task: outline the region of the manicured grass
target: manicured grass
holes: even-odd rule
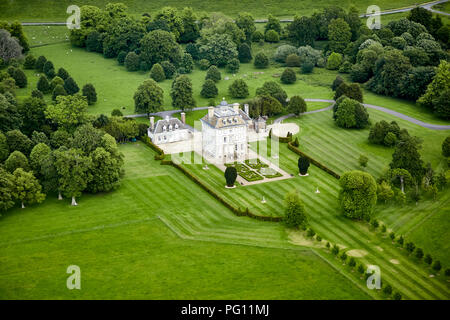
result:
[[[450,246],[450,236],[448,232],[450,225],[449,217],[450,211],[450,193],[447,189],[438,195],[437,200],[425,199],[421,200],[417,205],[414,203],[409,203],[403,206],[390,205],[385,207],[381,205],[377,211],[377,218],[387,224],[395,233],[405,235],[406,239],[414,242],[416,246],[422,248],[425,253],[429,253],[435,259],[441,261],[441,264],[447,267],[450,266],[450,258],[449,254]]]
[[[32,49],[32,54],[36,56],[43,55],[52,61],[58,69],[62,65],[74,78],[80,87],[89,82],[93,83],[98,93],[98,102],[90,108],[90,112],[96,114],[110,114],[111,109],[125,107],[124,114],[134,114],[134,108],[133,95],[139,85],[149,77],[149,73],[139,72],[129,72],[114,59],[106,59],[101,55],[87,52],[83,49],[73,47],[68,43],[61,43]],[[234,79],[242,77],[248,83],[250,95],[254,96],[257,88],[262,86],[265,81],[275,80],[279,82],[279,78],[274,78],[272,74],[280,74],[285,69],[275,64],[269,69],[255,69],[252,64],[241,64],[241,70],[234,76],[222,70],[222,79],[218,84],[219,94],[215,101],[217,105],[224,96],[229,101],[242,102],[246,99],[234,99],[229,96],[228,89]],[[299,80],[294,85],[281,85],[290,96],[299,94],[306,97],[305,92],[309,93],[307,98],[332,98],[332,92],[328,85],[335,79],[335,73],[322,69],[316,68],[313,74],[305,76],[299,74]],[[193,80],[194,96],[198,106],[208,106],[211,99],[201,98],[200,93],[204,80],[206,71],[196,70],[188,76]],[[170,91],[172,80],[165,80],[159,84],[164,91],[164,109],[168,110],[172,108],[171,104]],[[19,91],[19,96],[27,96],[35,86],[36,80],[30,79],[30,85],[26,88]],[[254,51],[264,50],[271,56],[275,46],[271,45],[260,47],[256,45]],[[116,90],[119,83],[122,90]],[[229,80],[224,79],[229,76]]]
[[[36,46],[40,46],[42,45],[55,43],[63,41],[69,41],[69,37],[70,31],[66,26],[24,26],[23,29],[28,39],[29,43],[31,47]]]
[[[255,214],[279,216],[283,214],[283,199],[286,193],[295,189],[299,190],[307,211],[312,228],[324,239],[333,243],[337,243],[347,249],[354,249],[367,251],[367,255],[357,259],[365,264],[374,264],[380,266],[384,279],[402,293],[405,297],[413,299],[448,298],[450,294],[447,284],[435,278],[429,278],[429,270],[422,265],[406,256],[403,251],[396,248],[387,240],[370,231],[366,224],[352,221],[343,217],[337,208],[338,204],[337,198],[339,187],[338,181],[314,166],[310,168],[308,177],[298,177],[297,161],[298,156],[286,148],[286,144],[281,144],[280,149],[280,167],[296,177],[290,179],[249,186],[239,186],[235,189],[224,189],[224,183],[223,172],[211,165],[209,170],[203,170],[201,165],[185,164],[186,168],[199,178],[211,188],[242,209],[248,208]],[[330,161],[341,162],[345,160],[341,158],[335,159],[330,155],[334,147],[333,143],[321,151],[328,156],[327,166]],[[391,263],[392,259],[400,261],[398,265]],[[314,193],[318,186],[320,194]],[[267,203],[261,202],[263,195]],[[346,143],[352,143],[353,140],[347,139]]]
[[[363,130],[345,129],[338,127],[334,122],[332,118],[332,111],[328,110],[317,114],[307,115],[296,118],[285,120],[285,122],[296,122],[299,126],[301,131],[297,134],[300,144],[300,149],[315,159],[321,162],[333,170],[340,174],[350,170],[360,169],[358,160],[361,153],[369,157],[368,167],[365,170],[378,178],[388,166],[391,160],[392,153],[394,149],[382,146],[370,144],[368,140],[369,128]],[[423,158],[425,162],[430,162],[435,170],[439,170],[444,167],[444,159],[441,155],[441,146],[442,142],[449,133],[446,131],[438,131],[427,129],[387,114],[376,110],[368,109],[372,124],[382,120],[390,122],[394,120],[398,123],[400,127],[408,130],[411,135],[420,137],[423,140],[421,152]]]
[[[444,2],[446,3],[441,3],[434,6],[431,8],[433,9],[444,12],[449,13],[450,13],[450,3],[448,2]]]
[[[310,15],[315,11],[319,11],[328,6],[336,5],[347,9],[352,5],[356,6],[361,13],[365,13],[368,6],[374,3],[369,0],[350,1],[344,3],[338,0],[329,0],[321,2],[310,0],[284,0],[281,6],[279,1],[271,0],[260,1],[248,0],[226,0],[212,1],[190,0],[157,0],[153,1],[137,0],[120,0],[129,7],[129,12],[139,16],[144,13],[148,13],[152,14],[156,11],[165,6],[172,6],[180,9],[184,7],[193,7],[196,11],[215,12],[222,12],[231,16],[235,16],[242,12],[251,12],[254,18],[266,18],[269,13],[281,17],[291,17],[295,14],[306,15]],[[67,7],[74,3],[67,0],[52,1],[46,0],[42,1],[32,0],[17,0],[13,2],[5,1],[0,4],[0,19],[27,21],[57,21],[64,22],[69,15],[66,12]],[[413,0],[399,0],[394,2],[385,0],[381,0],[376,3],[384,10],[408,6],[416,4]],[[103,8],[111,0],[82,0],[77,2],[77,6],[81,6],[86,4],[93,5]]]
[[[0,217],[0,297],[4,299],[119,299],[325,299],[366,299],[368,296],[312,250],[288,242],[285,228],[279,224],[258,221],[243,217],[237,217],[174,168],[162,165],[153,160],[154,152],[140,143],[121,145],[121,151],[125,153],[126,175],[121,187],[112,193],[80,197],[78,207],[71,207],[68,200],[58,201],[53,194],[43,204],[25,209],[14,209]],[[66,285],[66,267],[74,264],[81,267],[81,290],[67,290]]]

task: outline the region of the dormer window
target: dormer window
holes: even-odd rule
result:
[[[172,131],[172,127],[173,129],[172,125],[169,125],[169,131]]]
[[[224,119],[223,121],[222,119],[222,123],[225,125],[226,124],[226,120]]]
[[[238,122],[237,118],[234,118],[233,120],[236,124]]]
[[[175,124],[175,129],[178,129],[179,128],[178,124]]]
[[[163,127],[163,132],[166,132],[167,130],[167,128],[165,124]]]

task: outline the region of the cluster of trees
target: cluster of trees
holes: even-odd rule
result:
[[[171,78],[176,74],[186,74],[192,71],[196,61],[201,68],[205,69],[212,65],[219,67],[225,67],[231,73],[236,73],[239,69],[239,62],[246,63],[252,60],[251,48],[252,36],[256,29],[253,18],[250,14],[242,13],[234,20],[219,13],[210,14],[195,12],[190,8],[185,8],[181,10],[171,7],[164,7],[152,16],[145,12],[138,20],[129,14],[125,5],[121,3],[111,3],[106,5],[104,10],[94,6],[81,6],[81,28],[71,30],[70,38],[72,45],[84,47],[89,51],[102,53],[106,58],[117,58],[119,64],[123,64],[130,72],[139,70],[146,71],[151,70],[151,77],[157,82]],[[269,32],[268,37],[273,41],[273,34]],[[161,71],[161,66],[164,71],[164,77]],[[180,44],[186,44],[185,49]]]
[[[364,128],[369,124],[369,115],[365,107],[358,101],[354,99],[349,98],[343,94],[341,97],[337,99],[333,107],[333,117],[336,123],[339,127],[346,128],[355,128],[359,129]]]
[[[390,147],[394,146],[398,142],[409,138],[410,137],[407,129],[400,129],[399,125],[394,121],[390,123],[384,120],[383,120],[376,123],[371,127],[368,139],[370,143],[382,145]]]
[[[315,67],[324,67],[326,63],[322,51],[315,49],[309,45],[297,47],[287,44],[285,44],[278,47],[275,52],[273,56],[274,60],[287,66],[288,67],[300,67],[302,73],[311,73]]]
[[[88,100],[80,94],[65,96],[58,96],[55,104],[47,105],[43,98],[30,96],[20,103],[17,102],[12,93],[0,94],[0,117],[9,121],[1,121],[0,130],[0,186],[2,193],[0,200],[0,208],[5,211],[18,203],[24,207],[29,204],[38,203],[44,200],[45,194],[54,193],[58,194],[61,200],[62,195],[72,198],[72,204],[76,205],[76,198],[84,191],[93,193],[110,191],[117,187],[123,172],[123,157],[117,148],[116,141],[112,136],[93,126],[110,121],[101,121],[87,115]]]
[[[0,21],[0,46],[3,50],[0,50],[0,67],[3,62],[8,62],[12,58],[16,59],[20,59],[22,55],[28,52],[30,48],[29,45],[28,40],[23,30],[21,23],[17,21],[10,23],[6,21]]]
[[[408,200],[417,202],[424,196],[431,198],[435,198],[438,192],[444,189],[448,182],[448,172],[440,171],[442,172],[436,173],[428,162],[425,166],[420,154],[421,141],[416,137],[412,137],[406,134],[396,143],[389,169],[377,180],[377,187],[378,201],[382,203],[387,203],[393,201],[399,204],[403,204]]]
[[[370,30],[363,26],[359,27],[356,33],[352,27],[345,18],[340,17],[332,20],[328,26],[329,47],[325,49],[327,60],[327,68],[344,73],[349,73],[352,81],[362,83],[369,89],[376,93],[413,100],[433,110],[438,116],[448,119],[450,114],[448,101],[449,81],[448,53],[444,50],[449,47],[448,33],[449,27],[443,25],[438,16],[433,17],[430,12],[422,8],[415,8],[410,13],[408,17],[392,21],[378,29]]]

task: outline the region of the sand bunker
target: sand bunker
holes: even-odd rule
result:
[[[392,260],[388,260],[393,264],[396,264],[397,265],[401,263],[396,259],[390,259]]]
[[[382,252],[383,250],[384,252],[384,249],[378,246],[376,246],[376,249]]]
[[[353,257],[358,258],[363,257],[368,254],[365,250],[355,249],[354,249],[346,252],[347,255]]]
[[[297,231],[291,231],[289,234],[289,241],[292,243],[296,245],[303,246],[312,247],[316,247],[320,246],[319,242],[316,241],[310,238],[306,238],[301,232]]]

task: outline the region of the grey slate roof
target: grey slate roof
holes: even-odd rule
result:
[[[181,122],[182,121],[177,118],[168,118],[170,119],[165,118],[167,119],[162,119],[157,121],[155,127],[155,129],[151,132],[154,133],[160,133],[164,132],[164,126],[167,132],[184,129],[187,129],[186,125]]]

